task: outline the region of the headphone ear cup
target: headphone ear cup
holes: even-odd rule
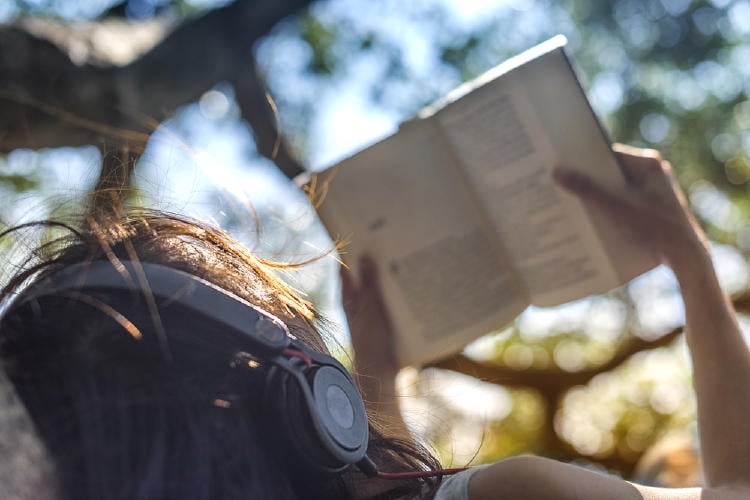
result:
[[[264,404],[270,428],[278,431],[278,435],[284,443],[284,459],[295,474],[305,474],[313,472],[329,475],[340,473],[349,466],[329,453],[313,423],[312,413],[317,410],[309,406],[296,379],[285,371],[275,366],[271,366],[267,374],[264,395]]]
[[[361,394],[346,370],[333,359],[333,363],[322,366],[315,371],[310,381],[312,389],[318,421],[331,452],[345,463],[357,463],[362,459],[367,450],[368,438],[368,421]]]
[[[287,451],[286,461],[293,467],[303,467],[297,472],[314,471],[325,474],[338,474],[349,466],[361,462],[367,451],[369,430],[367,416],[360,392],[344,367],[333,358],[318,353],[318,364],[303,368],[298,364],[291,372],[273,365],[268,369],[264,391],[264,405],[270,418],[269,428],[279,429]]]

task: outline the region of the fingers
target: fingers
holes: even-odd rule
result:
[[[661,153],[657,150],[653,149],[639,148],[619,143],[612,144],[612,148],[615,153],[619,153],[630,156],[642,158],[648,158],[660,161],[662,160]]]
[[[359,258],[360,278],[360,284],[363,289],[377,289],[379,285],[378,275],[375,261],[368,255],[364,255]]]
[[[354,280],[348,267],[342,264],[340,268],[340,274],[342,285],[342,294],[345,296],[351,296],[355,294],[358,288]]]
[[[340,269],[340,274],[342,287],[341,291],[342,295],[342,304],[347,315],[350,316],[357,310],[360,298],[359,288],[355,282],[350,270],[346,266],[342,265]]]
[[[363,302],[367,301],[379,296],[379,280],[376,265],[374,261],[370,256],[364,255],[359,258],[359,281],[355,280],[350,269],[343,265],[340,267],[340,272],[342,287],[342,295],[344,308],[347,313],[354,312],[363,305]]]
[[[552,175],[554,181],[563,188],[580,197],[585,198],[599,197],[599,189],[588,176],[575,171],[561,167],[558,167],[553,170]]]
[[[576,171],[558,167],[553,170],[552,175],[554,181],[563,188],[579,197],[582,201],[595,204],[599,206],[615,212],[619,212],[629,209],[626,202],[612,195],[594,182],[587,176]]]
[[[623,170],[628,183],[636,187],[643,187],[647,182],[649,177],[657,173],[661,173],[664,169],[662,157],[658,151],[647,149],[640,149],[617,144],[613,146],[613,150]]]

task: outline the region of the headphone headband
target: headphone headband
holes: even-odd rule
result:
[[[144,295],[149,292],[163,306],[175,303],[216,322],[219,326],[242,335],[254,355],[269,356],[279,354],[291,344],[287,326],[275,316],[253,305],[241,298],[198,277],[170,267],[144,262],[119,261],[117,267],[105,259],[71,265],[33,284],[8,306],[6,317],[22,306],[32,305],[44,297],[58,295],[62,292],[85,292],[95,290],[108,290]]]

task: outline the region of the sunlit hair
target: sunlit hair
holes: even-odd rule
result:
[[[436,486],[434,481],[412,480],[370,488],[361,472],[351,471],[332,478],[298,478],[291,474],[282,459],[272,452],[276,436],[285,429],[271,428],[258,416],[261,386],[253,377],[228,376],[228,368],[211,361],[216,346],[209,327],[181,317],[177,322],[197,339],[179,363],[169,361],[158,349],[144,348],[105,314],[83,304],[73,304],[31,325],[18,324],[3,332],[2,354],[5,368],[33,418],[42,439],[56,463],[63,498],[77,499],[162,498],[361,498],[364,491],[376,498],[431,497]],[[1,300],[19,293],[27,284],[75,263],[101,259],[149,262],[170,266],[198,276],[286,320],[293,334],[316,350],[328,350],[320,332],[325,323],[296,291],[277,276],[273,269],[285,266],[257,258],[221,230],[185,217],[147,210],[130,209],[123,213],[85,216],[80,227],[57,221],[43,221],[10,228],[0,233],[0,239],[30,231],[51,229],[60,236],[34,248],[0,293]],[[417,470],[438,468],[435,458],[415,443],[385,438],[376,415],[370,415],[370,456],[385,470]],[[212,404],[217,395],[227,390],[244,396],[234,405]]]

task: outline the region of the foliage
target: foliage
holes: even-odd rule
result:
[[[0,173],[0,184],[6,188],[10,188],[13,192],[22,193],[29,191],[38,187],[39,183],[38,179],[31,175]]]

